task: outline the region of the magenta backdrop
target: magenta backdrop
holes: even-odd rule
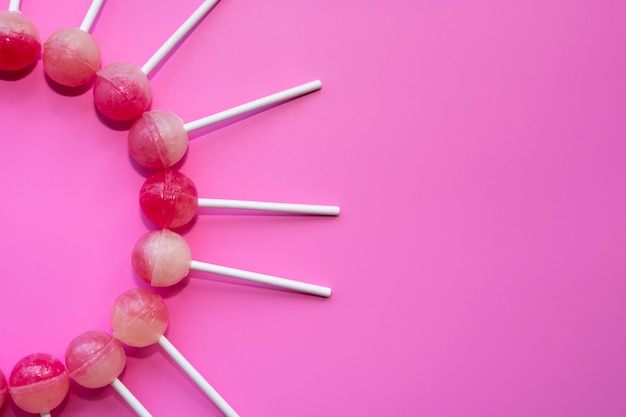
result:
[[[332,286],[333,297],[325,299],[270,289],[198,272],[175,288],[161,291],[172,315],[167,335],[242,416],[520,416],[624,416],[626,412],[626,263],[623,255],[626,237],[626,53],[626,3],[621,0],[463,0],[361,1],[222,0],[153,76],[153,109],[169,109],[189,121],[319,77],[325,87],[319,92],[241,120],[196,133],[181,169],[195,181],[201,196],[341,205],[340,218],[261,215],[205,210],[184,233],[195,259]],[[41,350],[62,357],[69,341],[85,329],[110,330],[108,315],[113,299],[125,289],[146,285],[133,274],[129,254],[136,240],[151,227],[139,212],[137,196],[145,174],[132,165],[126,150],[126,131],[112,129],[96,116],[90,92],[73,96],[61,95],[46,82],[40,61],[31,73],[17,80],[0,79],[0,172],[5,180],[2,206],[0,367],[6,375],[21,356]],[[106,64],[122,60],[142,65],[200,1],[107,0],[93,30]],[[120,378],[156,416],[217,416],[221,414],[157,347],[128,350],[127,368]],[[89,0],[22,1],[22,11],[38,25],[43,40],[59,27],[80,25]],[[75,387],[53,417],[134,415],[111,388],[93,391]],[[1,416],[27,416],[10,403],[0,412]]]

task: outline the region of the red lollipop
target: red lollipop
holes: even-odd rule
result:
[[[192,14],[141,68],[133,64],[127,63],[117,63],[106,66],[97,72],[93,91],[95,104],[99,111],[109,118],[118,121],[130,121],[140,116],[148,107],[152,98],[152,92],[148,76],[161,61],[185,36],[212,7],[216,4],[218,0],[205,0]]]
[[[4,405],[7,400],[9,395],[8,390],[7,383],[4,375],[0,369],[0,409]]]
[[[41,414],[42,417],[50,417],[50,411],[60,405],[68,393],[69,387],[69,378],[63,363],[52,355],[41,353],[35,353],[22,358],[14,367],[9,378],[9,391],[13,400],[18,407],[28,412]]]
[[[341,208],[334,206],[266,202],[218,199],[198,198],[197,190],[191,179],[178,171],[167,169],[156,173],[146,179],[140,191],[140,206],[144,214],[150,221],[163,228],[176,228],[187,224],[196,214],[198,207],[213,208],[224,208],[274,211],[305,214],[338,216]]]
[[[0,70],[10,71],[14,71],[26,68],[36,60],[40,52],[41,48],[39,33],[34,24],[19,11],[19,0],[11,0],[8,11],[0,11]]]

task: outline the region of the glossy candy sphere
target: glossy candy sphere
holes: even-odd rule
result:
[[[156,343],[160,337],[164,334],[168,324],[168,311],[162,297],[145,289],[136,288],[122,293],[115,301],[112,309],[110,318],[114,337],[129,346],[136,347],[145,347]]]
[[[100,67],[100,51],[97,43],[93,37],[87,32],[77,28],[63,28],[53,33],[43,45],[43,60],[44,70],[51,79],[64,86],[73,87],[81,86],[91,81]]]
[[[73,339],[66,350],[65,359],[69,377],[75,381],[80,385],[89,388],[99,388],[110,384],[118,377],[125,367],[126,361],[126,356],[124,351],[119,342],[110,335],[104,332],[91,330],[83,333]]]
[[[22,358],[14,367],[9,378],[9,392],[16,405],[25,411],[36,414],[50,411],[60,405],[68,393],[69,387],[69,378],[62,362],[58,359],[51,355],[42,353],[35,353]]]
[[[108,65],[96,72],[96,79],[93,90],[95,105],[102,114],[115,121],[131,121],[140,116],[148,107],[152,98],[151,85],[145,74],[136,65],[121,62]]]
[[[16,11],[0,11],[0,70],[14,71],[26,68],[36,60],[40,52],[41,48],[39,33],[37,29],[32,22],[21,13]]]
[[[7,383],[4,375],[0,369],[0,409],[6,403],[9,394],[8,391]]]
[[[188,136],[182,120],[175,114],[164,111],[157,110],[144,113],[131,127],[128,136],[128,148],[130,154],[138,164],[145,168],[152,169],[158,169],[169,168],[181,160],[188,148]]]
[[[140,206],[145,216],[151,221],[157,225],[164,228],[175,228],[180,227],[188,223],[196,214],[198,207],[198,194],[195,186],[191,179],[177,171],[168,169],[156,173],[146,179],[140,191]]]
[[[135,270],[140,277],[155,287],[164,287],[174,285],[188,275],[190,269],[191,257],[191,251],[187,243],[183,237],[178,234],[166,229],[148,232],[141,237],[136,244],[132,253],[132,263]]]

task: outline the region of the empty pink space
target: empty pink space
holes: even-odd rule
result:
[[[333,287],[333,296],[324,299],[195,271],[175,286],[156,290],[163,297],[170,315],[166,335],[241,416],[344,416],[617,417],[626,414],[625,262],[626,96],[626,4],[618,1],[565,0],[495,1],[319,1],[315,2],[222,0],[151,76],[153,110],[165,110],[187,122],[319,78],[322,90],[235,121],[192,132],[186,155],[176,167],[192,179],[201,197],[337,205],[343,210],[338,218],[203,209],[181,232],[196,260]],[[61,359],[73,338],[90,329],[111,333],[110,312],[116,297],[133,288],[151,288],[133,271],[131,255],[138,238],[156,228],[141,212],[138,192],[149,174],[128,155],[127,128],[99,117],[91,91],[65,91],[46,81],[41,58],[30,73],[0,72],[0,173],[4,181],[0,214],[4,220],[0,242],[0,368],[7,377],[18,360],[31,352],[47,352]],[[106,1],[90,32],[100,46],[102,66],[121,61],[142,66],[201,1],[137,1]],[[157,346],[126,348],[127,364],[119,378],[154,415],[221,416],[220,411]],[[86,389],[72,382],[67,399],[51,413],[54,417],[134,415],[112,388]],[[78,27],[89,6],[89,0],[21,1],[21,12],[35,24],[43,41],[61,27]],[[0,412],[3,417],[26,417],[9,399]]]

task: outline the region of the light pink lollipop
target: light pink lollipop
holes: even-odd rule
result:
[[[152,91],[148,77],[152,71],[162,60],[219,0],[205,0],[192,14],[141,68],[133,64],[121,62],[106,66],[97,72],[93,91],[95,105],[102,114],[113,120],[120,121],[130,121],[140,116],[148,107],[152,99]]]
[[[145,168],[152,169],[168,168],[180,161],[187,149],[189,140],[188,133],[271,105],[279,103],[319,90],[322,86],[320,81],[316,80],[232,108],[185,124],[176,114],[159,110],[145,112],[131,127],[128,136],[128,145],[130,154],[138,164]]]
[[[41,48],[39,33],[35,25],[19,11],[20,0],[11,0],[8,11],[0,11],[0,70],[11,71],[15,71],[26,68],[36,60],[40,52]]]
[[[115,300],[111,313],[111,322],[114,337],[125,344],[135,347],[146,347],[158,343],[216,405],[227,417],[238,417],[237,413],[175,347],[164,335],[168,322],[168,311],[162,297],[147,290],[138,288],[124,292]]]
[[[46,41],[43,48],[43,60],[44,70],[51,79],[64,86],[75,87],[81,86],[92,80],[100,66],[100,52],[97,41],[88,33],[101,7],[103,0],[93,0],[80,28],[65,28],[55,31]]]
[[[152,417],[148,411],[118,378],[126,365],[126,356],[124,350],[116,339],[104,332],[92,330],[82,333],[73,340],[66,349],[65,360],[69,377],[85,388],[100,388],[110,384],[140,417]]]
[[[147,282],[156,287],[162,287],[174,285],[187,276],[191,268],[192,269],[261,283],[328,298],[331,294],[331,288],[258,273],[192,260],[190,248],[184,238],[178,234],[167,229],[161,230],[148,232],[139,239],[134,248],[132,255],[132,264],[138,275]]]
[[[26,412],[39,414],[43,417],[50,417],[50,411],[60,405],[68,393],[69,387],[69,378],[63,363],[52,355],[41,353],[35,353],[22,358],[14,367],[9,378],[9,392],[16,405]]]
[[[5,377],[1,370],[0,371],[0,409],[5,404],[9,396],[7,384]]]

